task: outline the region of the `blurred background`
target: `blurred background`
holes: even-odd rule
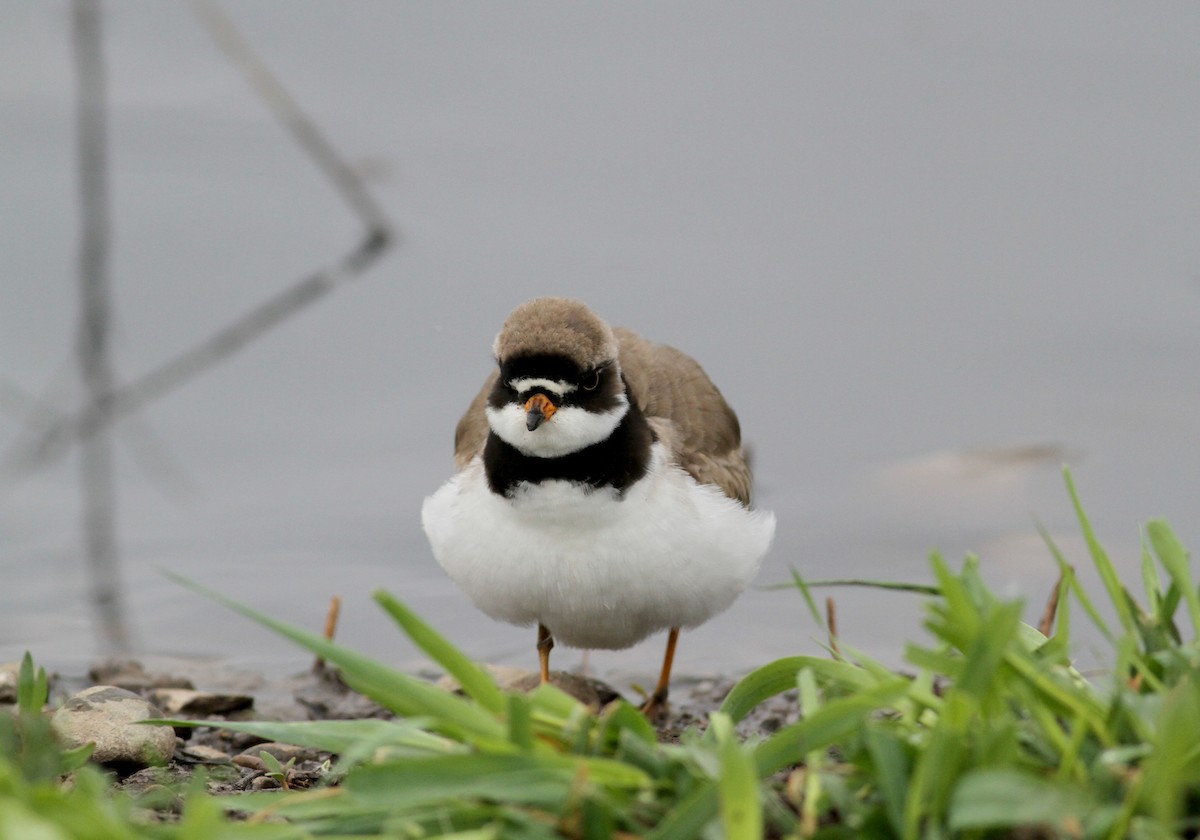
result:
[[[475,611],[435,564],[419,526],[420,501],[450,475],[452,428],[489,369],[491,339],[513,306],[542,293],[581,297],[606,319],[694,354],[738,411],[755,455],[758,506],[776,511],[779,535],[758,582],[853,577],[928,582],[928,551],[979,554],[985,578],[1038,616],[1057,574],[1038,521],[1091,579],[1059,468],[1069,462],[1098,533],[1131,581],[1137,575],[1141,523],[1167,515],[1186,544],[1200,545],[1200,6],[1190,3],[857,4],[269,2],[105,1],[81,37],[79,8],[61,0],[0,0],[0,662],[29,650],[50,667],[79,668],[122,643],[97,621],[96,592],[122,609],[126,649],[141,656],[201,657],[248,668],[294,670],[308,661],[298,650],[162,576],[174,570],[272,614],[319,630],[330,595],[344,598],[340,640],[406,668],[422,659],[370,602],[373,588],[389,588],[477,658],[532,667],[534,632],[497,624]],[[680,643],[679,673],[739,672],[778,655],[819,652],[822,636],[795,592],[758,589]],[[839,630],[847,643],[897,664],[903,639],[920,637],[921,600],[909,594],[836,589]],[[139,403],[112,410],[112,395],[224,332],[257,308],[299,293],[304,278],[341,264],[343,281],[258,327]],[[232,59],[215,16],[221,11],[346,168],[334,180]],[[107,199],[107,282],[88,287],[80,251],[90,239],[83,195]],[[660,638],[625,652],[592,654],[593,672],[650,680],[659,665]],[[81,180],[80,152],[101,137],[104,179]],[[354,263],[370,231],[385,228],[396,238]],[[89,370],[80,346],[102,330],[102,364]],[[97,549],[115,567],[89,578]],[[79,436],[98,405],[109,421]],[[559,650],[555,665],[578,665],[580,653]]]

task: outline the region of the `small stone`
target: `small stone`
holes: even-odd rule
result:
[[[265,775],[256,777],[252,780],[250,785],[251,789],[256,791],[276,789],[280,788],[281,784],[279,780],[271,776]]]
[[[168,714],[208,715],[225,714],[249,708],[253,705],[253,697],[239,694],[220,694],[181,688],[157,688],[149,691],[148,696],[151,701]]]
[[[135,795],[135,801],[140,809],[152,809],[159,820],[163,819],[164,815],[181,815],[184,808],[184,798],[172,789],[162,785],[150,785]]]
[[[501,690],[512,690],[515,683],[528,679],[530,675],[537,673],[527,669],[509,665],[485,664],[484,667],[488,672]],[[458,681],[449,675],[446,675],[437,680],[436,685],[444,690],[454,692],[461,692],[461,687]]]
[[[176,758],[183,761],[202,764],[227,764],[231,763],[231,757],[217,748],[201,744],[187,746],[177,750]]]
[[[233,759],[236,763],[239,758],[250,758],[262,762],[260,755],[263,751],[268,753],[282,764],[286,764],[290,760],[294,759],[298,761],[316,757],[317,753],[312,750],[294,745],[276,742],[266,742],[251,747],[245,750]]]
[[[236,750],[243,751],[254,745],[268,742],[269,739],[264,738],[261,736],[246,732],[235,732],[229,734],[228,740],[231,747]]]
[[[377,703],[349,688],[341,679],[337,672],[328,670],[320,674],[309,675],[301,685],[297,686],[294,692],[295,701],[303,708],[310,719],[348,719],[389,718],[393,715]]]
[[[0,663],[0,703],[7,704],[13,704],[17,702],[20,663],[15,662]]]
[[[174,731],[170,727],[149,725],[138,722],[163,716],[159,710],[138,695],[118,687],[101,685],[89,688],[72,696],[52,717],[52,726],[71,747],[94,742],[93,761],[101,764],[143,767],[167,762],[172,758],[176,743]]]
[[[139,692],[153,688],[194,688],[193,684],[188,678],[147,672],[139,661],[128,659],[111,659],[89,669],[89,676],[94,683],[114,686],[135,692]]]
[[[119,787],[126,792],[139,796],[161,790],[168,791],[172,789],[178,790],[179,785],[186,781],[190,776],[190,771],[175,765],[145,768],[132,773],[119,782]]]
[[[245,753],[232,756],[231,762],[235,765],[258,771],[266,771],[266,766],[262,759],[256,755],[252,755]]]

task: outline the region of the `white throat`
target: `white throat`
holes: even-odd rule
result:
[[[533,431],[528,430],[526,413],[520,404],[510,403],[498,409],[488,406],[486,411],[489,427],[501,439],[529,457],[553,458],[576,452],[607,439],[617,428],[628,411],[628,399],[620,393],[618,406],[602,413],[591,412],[576,406],[562,406],[546,421]]]

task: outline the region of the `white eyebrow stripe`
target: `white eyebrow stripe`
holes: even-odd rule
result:
[[[509,385],[520,394],[535,388],[541,388],[552,392],[561,397],[577,390],[577,386],[566,382],[530,377],[526,377],[513,380]]]

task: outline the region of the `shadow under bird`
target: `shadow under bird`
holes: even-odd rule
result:
[[[608,325],[579,301],[552,297],[533,299],[512,311],[492,346],[497,365],[457,426],[455,438],[456,475],[423,502],[422,521],[436,559],[476,606],[493,618],[521,626],[537,625],[541,681],[550,681],[549,654],[556,641],[577,648],[623,649],[663,629],[669,633],[659,682],[642,710],[652,718],[665,710],[671,669],[680,628],[694,628],[729,607],[757,572],[774,536],[774,514],[749,509],[751,478],[737,417],[697,362],[680,351]]]

